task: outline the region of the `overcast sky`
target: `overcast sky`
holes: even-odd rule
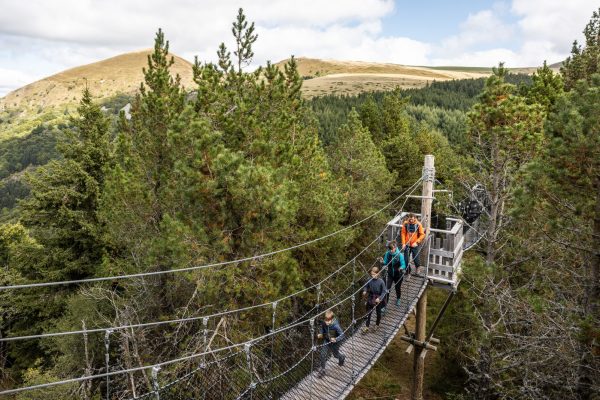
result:
[[[171,44],[171,51],[191,61],[196,54],[203,61],[213,61],[219,42],[231,43],[231,24],[239,7],[243,7],[249,20],[254,21],[259,38],[255,45],[255,65],[262,64],[267,60],[278,61],[291,55],[319,58],[384,62],[412,65],[430,65],[493,66],[502,61],[510,67],[541,65],[544,60],[552,63],[563,60],[570,52],[573,40],[583,41],[582,31],[594,11],[598,9],[598,0],[514,0],[510,1],[464,0],[417,1],[413,0],[259,0],[247,1],[235,0],[0,0],[0,95],[42,78],[72,67],[97,61],[123,53],[151,47],[157,28],[162,28]]]

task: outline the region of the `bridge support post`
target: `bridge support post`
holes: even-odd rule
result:
[[[434,155],[426,155],[424,163],[423,172],[422,207],[421,208],[421,222],[426,235],[420,252],[421,265],[425,270],[423,275],[427,275],[427,267],[429,255],[429,246],[425,246],[429,239],[432,203],[433,197],[433,185],[435,178]],[[423,400],[423,387],[425,360],[422,354],[425,349],[420,346],[415,346],[414,363],[414,373],[412,395],[412,400]],[[424,343],[426,338],[426,320],[427,298],[427,287],[423,293],[417,304],[415,340]]]
[[[154,391],[155,396],[154,396],[156,400],[160,400],[160,386],[158,380],[158,372],[160,371],[160,367],[156,366],[152,367],[152,374],[151,372],[152,379],[152,383]]]
[[[110,336],[112,332],[110,329],[105,331],[104,343],[105,345],[105,363],[106,373],[110,373]],[[110,377],[108,374],[106,377],[106,400],[110,400]]]

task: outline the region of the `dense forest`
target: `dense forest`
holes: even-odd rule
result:
[[[396,198],[421,177],[424,154],[436,156],[436,179],[462,199],[476,183],[485,187],[487,223],[483,241],[464,258],[462,284],[439,329],[442,370],[438,394],[450,399],[595,399],[600,391],[600,9],[584,29],[586,44],[574,43],[572,53],[557,75],[544,63],[533,76],[512,75],[500,64],[488,79],[435,82],[424,88],[346,97],[326,96],[305,101],[301,96],[302,81],[293,57],[282,71],[269,64],[247,73],[257,36],[241,10],[232,26],[236,47],[232,54],[222,43],[218,50],[218,63],[194,63],[194,91],[185,92],[178,78],[170,75],[169,43],[159,29],[138,95],[131,99],[123,95],[98,105],[86,89],[76,115],[62,125],[38,127],[26,137],[0,142],[0,286],[73,280],[176,269],[245,258],[300,243],[352,226],[344,233],[295,250],[225,268],[201,269],[137,279],[0,291],[0,338],[166,320],[259,304],[313,285],[375,238],[391,213],[355,225]],[[61,336],[16,342],[0,342],[0,388],[7,389],[106,371],[103,336],[88,337]],[[172,359],[207,346],[201,320],[191,323],[125,330],[113,335],[110,357],[113,368],[124,369]],[[214,345],[226,345],[265,331],[271,322],[269,312],[259,312],[222,321],[209,321],[211,330],[227,332],[214,338]],[[106,381],[100,379],[16,394],[13,399],[104,399]],[[148,376],[140,374],[111,382],[115,399],[152,389]],[[309,291],[281,309],[278,323],[295,321],[316,301]],[[454,202],[434,203],[434,213],[456,214]],[[169,364],[161,374],[176,377],[190,365]],[[131,101],[130,117],[117,111]]]

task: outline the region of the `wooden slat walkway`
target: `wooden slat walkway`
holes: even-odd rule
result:
[[[345,398],[359,381],[371,368],[401,328],[416,305],[426,287],[426,278],[412,275],[402,284],[401,302],[400,306],[395,306],[395,294],[391,293],[389,303],[378,330],[373,333],[375,315],[372,316],[371,329],[366,335],[358,331],[352,336],[347,338],[341,346],[341,352],[346,355],[344,367],[339,367],[335,358],[330,358],[327,364],[325,377],[319,379],[317,371],[313,371],[280,398],[287,400],[313,399],[318,400],[335,400]]]

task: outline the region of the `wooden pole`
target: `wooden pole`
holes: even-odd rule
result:
[[[421,222],[426,235],[424,240],[421,245],[420,255],[421,265],[418,273],[425,275],[427,274],[426,268],[429,255],[429,249],[428,242],[431,217],[431,213],[433,190],[433,185],[435,177],[434,159],[434,155],[426,155],[425,158],[423,172],[423,180],[421,218]],[[423,395],[424,366],[423,348],[419,346],[415,346],[414,361],[414,374],[412,396],[412,400],[423,400]],[[427,290],[426,288],[417,304],[415,340],[419,342],[424,342],[426,338],[426,319],[427,297]]]

